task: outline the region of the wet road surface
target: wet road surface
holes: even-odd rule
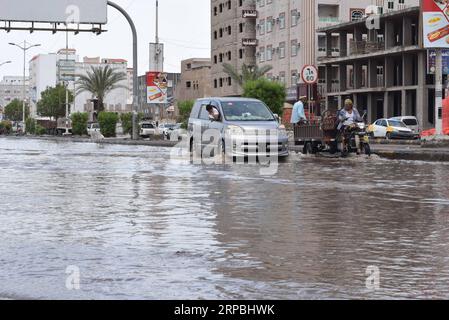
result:
[[[0,297],[9,298],[58,299],[310,299],[449,298],[449,164],[382,160],[378,158],[340,160],[322,159],[293,155],[271,176],[262,176],[258,165],[198,165],[170,157],[171,149],[161,148],[88,144],[0,138]],[[366,270],[370,265],[380,270],[380,289],[372,291],[366,287]],[[68,290],[67,279],[74,267],[80,271],[80,290]]]

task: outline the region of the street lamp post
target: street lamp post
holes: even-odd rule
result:
[[[26,52],[30,49],[34,47],[38,47],[42,45],[36,44],[32,45],[24,41],[23,46],[18,44],[13,43],[9,43],[10,45],[19,47],[23,52],[23,111],[23,133],[27,132],[26,131],[26,101],[25,103],[26,95]]]
[[[11,61],[6,61],[2,63],[0,63],[0,67],[6,64],[9,64],[13,62]]]

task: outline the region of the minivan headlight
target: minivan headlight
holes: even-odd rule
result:
[[[237,136],[245,134],[243,128],[233,125],[229,125],[226,130],[226,134],[232,136]]]

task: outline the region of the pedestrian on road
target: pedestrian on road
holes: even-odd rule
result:
[[[307,100],[307,96],[302,96],[298,99],[300,100],[294,104],[292,112],[291,121],[292,124],[297,124],[303,121],[307,121],[307,119],[305,113],[305,108],[304,106]]]

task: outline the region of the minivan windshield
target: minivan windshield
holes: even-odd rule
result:
[[[228,121],[276,121],[273,115],[270,111],[265,104],[257,101],[230,101],[228,102],[223,102],[221,103],[225,119]]]

